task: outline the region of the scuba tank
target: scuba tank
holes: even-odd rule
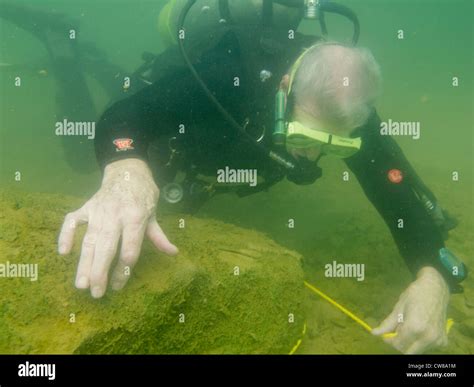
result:
[[[190,35],[196,35],[202,38],[207,36],[214,30],[223,24],[256,25],[261,22],[264,9],[263,4],[266,0],[199,0],[195,6],[190,9],[186,17],[186,33]],[[177,35],[178,23],[181,12],[188,0],[169,0],[162,9],[158,17],[158,22],[157,26],[162,43],[167,47],[178,44]],[[297,8],[290,8],[275,1],[272,11],[272,25],[279,28],[286,29],[296,29],[302,18],[301,10]],[[208,39],[201,39],[205,41]]]

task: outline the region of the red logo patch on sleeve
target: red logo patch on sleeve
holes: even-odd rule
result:
[[[113,143],[116,147],[116,150],[117,152],[130,150],[134,149],[133,145],[132,147],[133,139],[127,138],[120,138],[114,140]]]
[[[397,184],[401,182],[403,179],[403,175],[401,171],[397,169],[393,169],[389,170],[387,175],[390,182]]]

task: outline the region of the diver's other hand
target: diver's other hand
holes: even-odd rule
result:
[[[383,339],[401,352],[408,354],[421,353],[433,347],[446,345],[448,341],[446,329],[446,315],[450,292],[447,284],[439,272],[431,267],[424,267],[418,273],[417,278],[401,295],[391,314],[382,322],[380,326],[372,330],[372,334],[379,335],[396,331],[396,336]]]
[[[64,255],[70,253],[76,228],[79,224],[88,223],[87,230],[83,240],[80,259],[78,266],[75,284],[77,288],[84,289],[89,288],[93,297],[98,298],[102,297],[106,290],[110,268],[115,256],[121,238],[119,258],[112,275],[111,284],[113,289],[117,290],[122,288],[128,280],[131,270],[138,260],[143,239],[145,233],[158,249],[173,256],[179,250],[168,240],[155,219],[155,210],[159,195],[159,190],[146,163],[138,159],[126,159],[110,163],[106,166],[101,187],[94,196],[79,209],[66,215],[59,238],[58,245],[59,253]]]

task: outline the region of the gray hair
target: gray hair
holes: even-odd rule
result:
[[[350,131],[364,124],[371,113],[376,99],[380,93],[381,85],[381,75],[379,66],[373,56],[368,49],[362,48],[347,47],[342,45],[327,43],[312,46],[302,59],[300,66],[297,70],[292,88],[295,98],[295,105],[324,123],[331,126],[334,131],[341,132]]]

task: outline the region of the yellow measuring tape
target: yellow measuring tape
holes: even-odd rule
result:
[[[370,333],[373,329],[372,327],[360,318],[346,308],[324,293],[313,285],[309,284],[308,282],[304,281],[305,286],[310,290],[318,295],[325,300],[338,309],[357,323]],[[449,334],[449,332],[454,323],[454,319],[448,318],[446,324],[446,333]],[[294,354],[301,344],[302,338],[300,338],[292,349],[289,354]],[[397,334],[396,332],[392,332],[381,335],[384,338],[394,338]],[[306,322],[303,329],[303,336],[306,331]]]
[[[302,334],[300,339],[298,339],[298,340],[294,346],[289,353],[289,355],[290,355],[294,354],[301,344],[302,342],[302,340],[306,332],[306,321],[303,326]]]
[[[373,328],[368,324],[364,321],[355,315],[346,308],[341,305],[318,289],[314,286],[305,281],[304,282],[305,286],[312,291],[317,294],[321,297],[340,310],[349,317],[360,325],[369,332],[371,332]],[[446,333],[449,333],[450,330],[455,321],[451,318],[449,318],[446,323]],[[387,338],[391,338],[397,335],[396,331],[391,333],[387,333],[382,335],[382,337]]]

